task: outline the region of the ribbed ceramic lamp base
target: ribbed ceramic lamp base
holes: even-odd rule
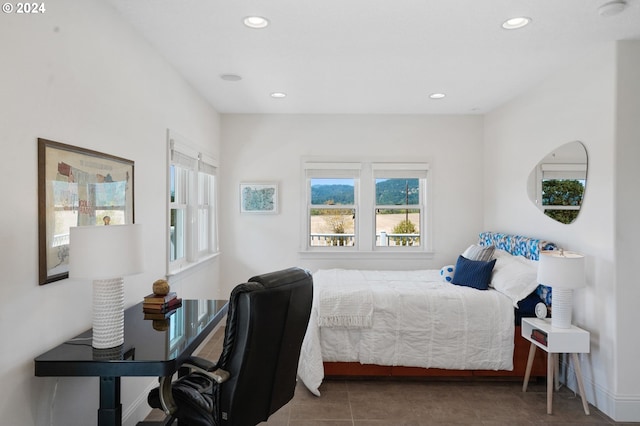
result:
[[[117,278],[106,280],[93,280],[93,332],[92,347],[99,349],[112,348],[116,347],[124,343],[124,283],[123,278]]]
[[[572,289],[561,289],[553,286],[552,291],[552,327],[559,328],[571,328],[573,297],[572,295],[573,291]]]

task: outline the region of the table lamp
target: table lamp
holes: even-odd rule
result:
[[[141,231],[141,225],[111,225],[107,226],[83,226],[70,228],[69,263],[69,277],[75,279],[93,279],[93,304],[92,323],[93,329],[92,346],[97,349],[112,348],[124,344],[124,276],[140,273],[143,269],[143,257]]]
[[[584,256],[580,254],[573,252],[561,250],[541,251],[538,269],[537,279],[540,284],[552,287],[552,327],[561,328],[570,328],[571,324],[573,297],[573,289],[579,288],[586,285]]]

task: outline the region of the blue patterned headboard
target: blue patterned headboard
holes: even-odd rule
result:
[[[532,260],[539,260],[539,255],[541,250],[554,250],[558,248],[554,243],[532,238],[515,235],[490,232],[484,232],[479,234],[479,244],[485,246],[495,246],[496,248],[504,250],[514,255],[520,255]]]
[[[494,246],[498,249],[504,250],[514,255],[520,255],[532,260],[539,260],[540,250],[554,250],[559,249],[554,243],[537,239],[515,235],[490,232],[483,232],[479,234],[479,245],[486,246]],[[538,295],[547,305],[551,306],[551,288],[543,285],[539,285],[536,291]]]

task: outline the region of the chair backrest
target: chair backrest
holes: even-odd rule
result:
[[[217,418],[221,425],[254,425],[263,421],[293,398],[296,383],[297,367],[301,346],[308,324],[313,294],[311,273],[299,268],[290,268],[251,278],[248,283],[239,285],[231,292],[223,349],[217,366],[231,373],[230,379],[216,388],[218,405]]]

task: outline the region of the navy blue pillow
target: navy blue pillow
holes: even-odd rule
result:
[[[535,317],[535,307],[538,303],[543,301],[538,295],[535,290],[530,294],[526,298],[519,301],[517,310],[524,316],[529,317]]]
[[[457,260],[455,271],[452,283],[457,285],[470,287],[481,290],[487,290],[491,279],[492,271],[495,265],[496,259],[489,261],[478,261],[470,260],[461,255],[460,255]]]

